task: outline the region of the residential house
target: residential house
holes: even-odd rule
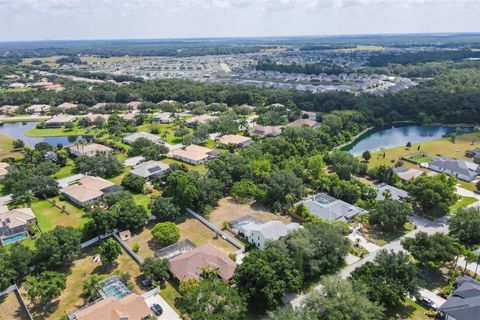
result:
[[[77,107],[77,104],[66,102],[65,102],[61,104],[56,107],[60,109],[64,112],[67,110],[72,109]]]
[[[205,114],[203,115],[195,116],[186,120],[186,124],[190,126],[195,126],[200,124],[204,124],[214,120],[218,118],[217,116],[207,115],[209,114]]]
[[[254,142],[251,138],[239,135],[224,135],[218,139],[219,144],[224,145],[222,146],[234,145],[241,148],[245,147]]]
[[[219,152],[214,150],[196,145],[190,145],[183,149],[177,149],[173,150],[171,154],[173,158],[193,165],[198,165],[214,158],[218,156]]]
[[[13,113],[18,110],[19,106],[15,105],[2,105],[4,106],[0,107],[0,114],[1,114],[7,115]]]
[[[37,114],[43,113],[49,111],[51,107],[49,105],[43,104],[34,104],[25,109],[26,113]]]
[[[65,125],[67,123],[72,122],[75,118],[74,116],[70,115],[58,114],[60,115],[55,115],[55,116],[43,122],[43,125],[46,127],[61,127]]]
[[[408,192],[402,189],[383,183],[381,183],[375,187],[377,193],[376,200],[383,200],[385,199],[387,194],[389,195],[390,199],[396,200],[400,200],[408,198]]]
[[[28,232],[28,227],[36,224],[36,218],[34,212],[29,208],[17,208],[9,210],[6,206],[0,206],[0,239],[15,235],[24,232]]]
[[[407,182],[412,179],[414,179],[423,174],[425,174],[428,176],[432,176],[438,173],[434,172],[426,172],[416,169],[413,168],[407,169],[403,167],[396,167],[398,168],[394,168],[394,172],[397,173],[397,174],[402,181]]]
[[[447,320],[470,320],[479,319],[480,315],[480,283],[472,278],[467,276],[461,276],[456,283],[456,288],[453,293],[439,308],[440,319]]]
[[[25,84],[17,82],[15,82],[8,85],[9,90],[10,89],[21,89],[25,87]]]
[[[109,147],[100,144],[94,143],[90,143],[88,144],[78,144],[68,147],[68,151],[73,155],[78,157],[79,156],[86,156],[90,157],[94,156],[99,153],[107,154],[113,151],[113,149]]]
[[[289,123],[287,126],[292,127],[301,127],[306,126],[311,127],[315,127],[319,124],[314,120],[301,118]]]
[[[152,312],[142,296],[135,293],[132,293],[119,299],[113,296],[109,296],[96,303],[89,306],[74,313],[69,319],[73,320],[140,320],[152,315]]]
[[[329,221],[350,221],[357,215],[365,212],[365,210],[356,206],[350,204],[342,200],[337,199],[328,195],[325,193],[321,193],[314,195],[309,199],[301,201],[295,204],[296,205],[302,204],[308,209],[311,214],[316,216],[324,220]]]
[[[461,160],[445,157],[438,157],[431,160],[428,164],[428,168],[434,171],[447,174],[455,177],[461,180],[470,182],[476,178],[480,171],[479,165],[475,163],[469,161]]]
[[[220,251],[210,244],[204,244],[171,259],[170,260],[170,271],[174,277],[181,281],[192,279],[199,279],[204,268],[213,268],[218,270],[218,274],[221,279],[226,282],[233,276],[237,264],[227,256],[224,252]]]
[[[91,123],[95,122],[100,119],[103,122],[109,121],[108,120],[110,116],[106,114],[100,114],[88,113],[85,117],[87,118],[90,123]]]
[[[138,176],[148,179],[159,177],[163,176],[169,169],[169,165],[163,162],[150,160],[151,161],[142,162],[134,166],[130,174]]]
[[[297,223],[293,223],[285,224],[280,221],[270,221],[263,223],[257,223],[253,222],[243,226],[242,228],[242,232],[244,236],[250,243],[255,245],[255,246],[260,249],[264,250],[269,242],[275,241],[285,236],[289,233],[300,229],[302,227]]]
[[[317,113],[315,112],[302,111],[302,118],[303,118],[305,114],[306,115],[308,120],[309,119],[315,121],[317,120]]]
[[[270,137],[274,137],[280,135],[282,132],[282,127],[280,126],[270,126],[254,125],[249,129],[249,133],[252,137],[253,136],[255,135],[260,137],[261,138]]]
[[[163,124],[173,122],[175,119],[176,118],[172,116],[172,113],[168,112],[161,112],[159,113],[154,113],[153,116],[152,123],[159,124],[157,123]]]
[[[132,122],[136,119],[137,115],[134,113],[125,113],[121,116],[125,121],[129,121]]]
[[[138,110],[141,104],[141,102],[139,101],[133,101],[131,102],[130,102],[126,105],[133,111]]]
[[[0,162],[0,179],[2,179],[7,175],[9,167],[10,167],[10,164],[2,162]]]
[[[153,134],[140,131],[142,132],[136,132],[128,135],[123,138],[124,143],[129,144],[129,145],[136,141],[139,138],[143,138],[149,140],[154,143],[159,144],[164,144],[165,142],[159,137]]]
[[[101,199],[105,193],[117,191],[120,187],[109,181],[99,177],[93,176],[86,176],[78,180],[77,184],[70,185],[60,190],[62,194],[72,202],[78,206],[83,207]]]

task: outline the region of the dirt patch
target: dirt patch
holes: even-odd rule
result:
[[[6,295],[5,295],[0,298],[0,320],[28,320],[28,316],[25,311],[21,306],[16,294],[12,292]]]
[[[219,200],[218,205],[209,215],[209,221],[220,228],[222,228],[225,221],[229,222],[232,220],[242,217],[246,215],[250,215],[255,218],[263,222],[273,221],[274,220],[281,221],[285,223],[291,223],[291,217],[287,216],[277,215],[267,211],[267,209],[251,203],[243,204],[239,204],[234,202],[231,197],[227,197]]]

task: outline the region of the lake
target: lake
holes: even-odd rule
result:
[[[407,126],[388,127],[378,128],[366,133],[345,149],[355,155],[361,155],[365,150],[373,151],[377,151],[383,148],[391,148],[405,145],[409,142],[414,143],[418,143],[426,141],[439,139],[448,134],[455,132],[455,128],[452,127],[417,125],[405,125]]]
[[[8,136],[14,139],[19,139],[23,140],[26,144],[33,147],[37,143],[42,142],[46,142],[55,147],[59,143],[65,146],[75,143],[75,142],[84,140],[82,136],[70,136],[48,137],[33,138],[25,135],[25,132],[37,125],[37,122],[28,122],[24,123],[20,122],[16,122],[12,123],[0,123],[0,134]]]

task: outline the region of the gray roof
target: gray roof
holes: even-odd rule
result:
[[[344,221],[349,220],[358,214],[366,211],[361,208],[352,205],[344,201],[331,197],[324,193],[320,193],[311,197],[312,198],[299,202],[295,205],[303,204],[306,208],[307,207],[310,213],[324,220],[329,221]]]
[[[133,133],[124,137],[123,140],[126,144],[127,143],[131,144],[132,143],[139,138],[144,138],[149,140],[155,143],[162,144],[166,143],[159,137],[153,134],[145,132],[136,132],[134,133]]]
[[[300,225],[297,223],[290,223],[287,225],[280,221],[271,221],[261,224],[254,224],[256,223],[249,224],[251,232],[256,231],[262,234],[265,239],[273,241],[277,240],[282,237],[288,234],[289,232],[294,231],[300,228]]]
[[[438,310],[449,315],[457,320],[470,320],[477,319],[480,314],[480,283],[472,278],[463,275],[457,282],[457,288],[452,295]]]
[[[163,172],[169,169],[169,165],[163,162],[150,160],[150,161],[143,162],[136,165],[131,172],[131,174],[147,178],[153,175],[155,175]]]
[[[467,161],[444,157],[438,157],[431,160],[428,167],[434,166],[438,167],[442,169],[447,170],[454,172],[458,174],[469,176],[473,178],[477,175],[476,171],[479,166],[474,163]]]
[[[376,200],[384,200],[385,198],[384,193],[387,189],[389,191],[391,195],[391,199],[396,200],[400,200],[408,197],[408,192],[406,191],[383,183],[376,186],[377,195]]]

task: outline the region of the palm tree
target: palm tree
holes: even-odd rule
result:
[[[89,302],[96,299],[98,295],[98,292],[96,288],[100,280],[97,274],[91,274],[86,280],[83,285],[83,290],[81,296]]]
[[[13,197],[11,204],[15,207],[20,207],[24,206],[29,207],[35,202],[38,200],[31,192],[25,192],[27,193],[18,194],[14,194]]]

